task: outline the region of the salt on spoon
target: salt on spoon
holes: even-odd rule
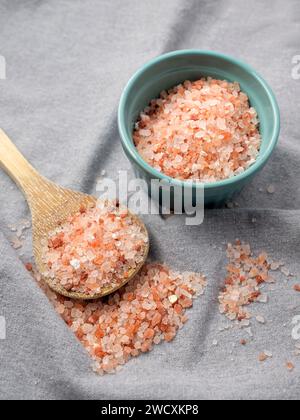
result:
[[[33,241],[33,248],[35,260],[37,268],[50,288],[62,295],[71,298],[85,300],[97,299],[114,292],[132,279],[140,270],[144,264],[147,258],[149,250],[149,239],[147,229],[143,223],[138,217],[127,211],[128,224],[132,226],[136,226],[136,231],[140,233],[144,239],[142,251],[138,262],[127,263],[126,267],[127,269],[126,276],[123,281],[112,281],[111,285],[107,284],[99,291],[97,288],[95,293],[85,293],[81,290],[79,291],[65,288],[61,281],[57,281],[55,275],[49,276],[49,267],[46,263],[45,256],[45,245],[51,236],[60,229],[74,217],[80,213],[84,207],[86,213],[97,207],[97,201],[94,197],[81,193],[62,188],[42,176],[31,166],[17,149],[5,133],[0,128],[0,165],[15,182],[23,192],[31,210],[32,219]],[[74,269],[79,268],[77,265]]]

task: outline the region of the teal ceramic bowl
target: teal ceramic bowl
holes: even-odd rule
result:
[[[118,119],[119,130],[123,148],[134,168],[136,176],[146,180],[149,186],[152,179],[163,180],[172,186],[178,186],[193,189],[192,193],[196,196],[196,189],[204,187],[200,184],[192,184],[171,178],[159,172],[153,168],[142,159],[134,145],[132,135],[135,123],[140,113],[149,103],[153,98],[157,98],[162,90],[168,89],[188,79],[195,80],[210,76],[217,79],[223,79],[233,82],[239,82],[243,91],[248,95],[251,105],[257,110],[260,122],[260,130],[262,137],[262,143],[260,153],[256,162],[243,173],[231,178],[217,182],[204,184],[205,205],[219,205],[225,201],[231,200],[265,165],[273,152],[279,138],[280,126],[280,113],[276,99],[270,87],[257,72],[248,65],[236,59],[216,52],[195,50],[182,50],[173,52],[157,57],[146,64],[133,75],[124,90],[119,104]]]

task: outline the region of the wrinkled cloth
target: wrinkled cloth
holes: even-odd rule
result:
[[[243,331],[234,329],[221,333],[217,330],[228,322],[218,311],[218,294],[226,273],[226,244],[236,238],[249,242],[255,251],[265,250],[275,259],[282,259],[293,273],[300,276],[300,149],[299,130],[300,80],[292,76],[294,56],[299,55],[300,4],[298,0],[163,0],[142,1],[138,0],[51,0],[37,1],[0,0],[0,54],[6,60],[6,80],[0,80],[0,104],[1,126],[35,167],[45,176],[64,186],[95,195],[97,180],[105,169],[107,176],[117,179],[119,170],[132,170],[122,150],[117,127],[117,108],[122,89],[134,71],[151,58],[172,50],[191,48],[215,50],[243,59],[258,70],[273,88],[281,108],[282,128],[279,145],[267,166],[236,199],[239,207],[206,210],[204,223],[197,227],[186,227],[179,216],[164,218],[155,215],[143,217],[151,233],[152,259],[165,262],[173,268],[201,272],[207,275],[208,285],[205,296],[196,301],[189,313],[189,321],[171,344],[165,342],[149,353],[132,360],[118,374],[99,377],[90,370],[91,361],[84,349],[54,310],[43,293],[32,280],[23,263],[31,259],[31,238],[27,232],[24,248],[17,250],[10,245],[13,233],[9,227],[30,216],[23,194],[1,170],[0,178],[0,316],[6,319],[6,340],[0,340],[0,399],[300,399],[300,359],[294,356],[295,341],[292,336],[292,319],[300,313],[300,297],[282,275],[277,275],[277,284],[268,287],[269,303],[253,306],[252,312],[265,316],[266,324],[260,326],[253,321],[253,340]],[[272,351],[273,358],[264,363],[258,363],[258,355],[265,350]],[[295,370],[289,373],[285,366],[288,361],[294,362]],[[275,185],[275,194],[269,194],[266,190],[270,184]],[[244,348],[238,344],[242,338],[250,341]]]

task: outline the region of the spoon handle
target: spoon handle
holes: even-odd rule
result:
[[[0,165],[22,190],[28,199],[32,197],[34,185],[39,184],[46,182],[38,173],[29,163],[19,151],[16,147],[0,127]]]

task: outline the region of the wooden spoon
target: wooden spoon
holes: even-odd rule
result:
[[[44,238],[48,238],[50,232],[54,230],[70,216],[78,212],[82,206],[89,207],[95,206],[97,202],[96,198],[82,193],[69,190],[61,187],[48,180],[39,174],[27,161],[17,149],[4,132],[0,128],[0,165],[16,183],[23,192],[30,208],[32,217],[33,247],[36,264],[38,270],[43,275],[47,270],[42,257],[42,242]],[[138,266],[130,270],[128,278],[121,284],[116,287],[105,287],[102,292],[94,295],[86,295],[81,293],[69,292],[61,286],[54,285],[52,279],[43,276],[44,279],[51,289],[64,296],[75,299],[90,300],[97,299],[112,293],[122,287],[138,273],[144,264],[147,258],[149,250],[149,238],[147,230],[145,226],[139,218],[131,213],[129,213],[135,223],[142,227],[148,238],[148,242],[145,246],[144,253],[144,259]]]

